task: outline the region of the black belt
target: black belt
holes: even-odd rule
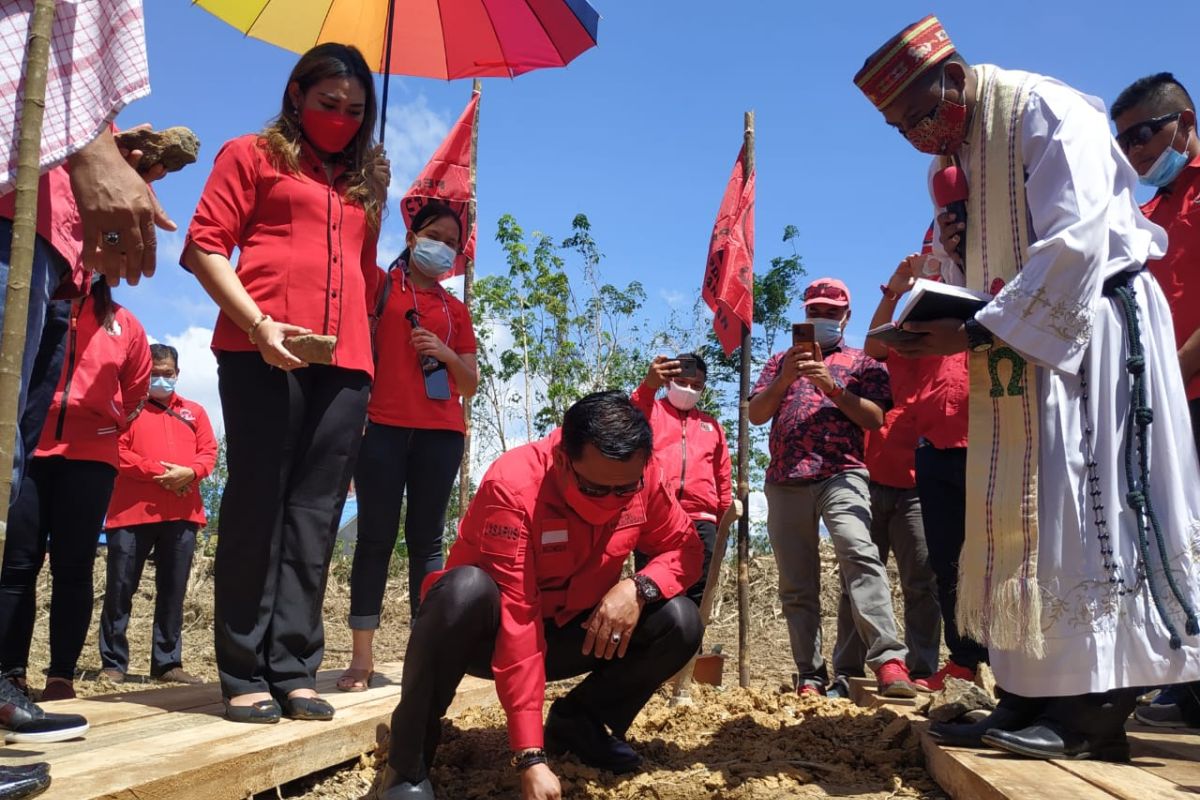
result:
[[[1135,269],[1125,270],[1110,277],[1104,282],[1102,289],[1103,296],[1110,297],[1115,297],[1117,288],[1126,287],[1131,285],[1135,277],[1145,269],[1145,265],[1139,265]]]

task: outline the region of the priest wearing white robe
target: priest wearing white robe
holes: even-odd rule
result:
[[[904,326],[925,336],[896,350],[906,357],[969,351],[972,371],[967,536],[960,562],[958,622],[987,646],[1003,696],[998,710],[981,724],[938,727],[937,733],[955,745],[988,745],[1029,757],[1129,760],[1124,724],[1141,688],[1200,678],[1200,482],[1169,308],[1144,264],[1166,252],[1165,231],[1143,218],[1134,195],[1138,176],[1113,141],[1102,102],[1044,76],[965,63],[936,19],[929,16],[901,32],[871,56],[854,80],[889,122],[918,150],[937,156],[931,169],[933,194],[965,200],[965,221],[939,208],[938,250],[945,279],[995,296],[972,320],[944,320]],[[946,189],[961,186],[964,177],[966,198]]]

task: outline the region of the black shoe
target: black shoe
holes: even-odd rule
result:
[[[35,763],[26,765],[0,766],[0,800],[20,800],[41,794],[51,783],[48,763]]]
[[[545,726],[546,751],[554,756],[570,752],[586,765],[619,774],[636,771],[642,765],[642,759],[626,741],[610,734],[604,725],[585,713],[566,708],[561,698],[550,707]]]
[[[281,707],[274,699],[262,700],[248,706],[232,706],[227,698],[225,704],[225,718],[230,721],[257,724],[271,724],[278,723],[281,718]]]
[[[1032,758],[1070,760],[1096,760],[1118,762],[1128,762],[1130,758],[1130,746],[1123,729],[1114,735],[1103,737],[1089,737],[1050,719],[1042,718],[1032,725],[1016,731],[989,730],[982,738],[984,743],[1005,751]]]
[[[384,769],[379,775],[373,788],[363,800],[437,800],[428,777],[416,784],[402,780],[389,765],[385,765]]]
[[[299,720],[322,721],[332,720],[336,711],[333,706],[320,697],[300,697],[288,697],[282,702],[283,715],[291,719]]]
[[[940,722],[932,722],[928,730],[929,734],[939,745],[981,749],[987,746],[983,740],[984,735],[994,730],[1007,731],[1019,730],[1031,724],[1036,720],[1044,706],[1043,700],[1023,697],[1006,693],[1000,700],[997,708],[981,721],[972,723]]]
[[[7,679],[0,679],[0,730],[8,731],[4,736],[6,743],[48,743],[69,740],[83,735],[90,728],[86,718],[76,714],[48,713],[35,704],[18,688]]]

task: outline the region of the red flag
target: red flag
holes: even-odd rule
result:
[[[437,200],[445,203],[457,212],[464,228],[467,224],[467,209],[471,198],[470,181],[470,148],[479,97],[474,93],[469,103],[444,140],[401,201],[401,211],[406,227],[410,226],[414,216],[429,200]],[[476,235],[473,225],[471,230],[466,234],[462,253],[457,260],[451,276],[464,274],[466,259],[474,259]]]
[[[714,313],[713,327],[727,356],[741,345],[743,325],[750,327],[753,322],[753,279],[755,174],[751,174],[748,180],[744,178],[743,154],[739,153],[714,225],[703,284],[702,297]]]

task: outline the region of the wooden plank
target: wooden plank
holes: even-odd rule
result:
[[[923,705],[928,695],[919,695],[915,698],[899,698],[883,697],[877,693],[877,681],[873,678],[850,678],[850,685],[851,700],[861,707],[876,708],[883,706],[892,706],[897,712],[901,708],[916,709],[918,705]]]
[[[1133,753],[1159,754],[1188,761],[1200,762],[1200,735],[1189,729],[1172,729],[1156,728],[1132,723],[1127,726],[1127,732],[1133,743]]]
[[[221,717],[224,708],[218,701],[196,706],[195,686],[150,691],[170,695],[166,699],[142,698],[140,702],[112,702],[108,721],[84,739],[44,746],[14,745],[2,751],[7,763],[50,759],[54,781],[44,800],[164,800],[168,798],[204,800],[237,800],[346,761],[375,748],[377,727],[387,723],[398,699],[400,664],[383,667],[383,684],[361,693],[332,692],[325,697],[339,710],[332,722],[283,721],[277,725],[257,726],[228,722]],[[487,705],[496,701],[493,683],[466,677],[449,709],[452,716],[473,705]],[[331,687],[340,669],[323,675],[318,685]],[[190,706],[146,715],[145,708]],[[56,704],[61,708],[86,701],[76,700]],[[130,715],[118,719],[120,709]]]
[[[1054,762],[1012,757],[994,752],[942,747],[926,734],[922,734],[922,745],[926,760],[926,766],[934,780],[955,800],[1031,800],[1035,798],[1051,798],[1055,800],[1114,800],[1114,795],[1062,769]],[[1138,800],[1150,800],[1151,795]]]
[[[1200,793],[1200,737],[1182,732],[1164,735],[1162,729],[1150,729],[1151,733],[1161,736],[1167,746],[1161,746],[1157,740],[1147,738],[1141,731],[1129,730],[1134,766],[1172,782],[1193,793]]]
[[[1061,769],[1086,781],[1123,800],[1146,800],[1150,798],[1157,800],[1196,800],[1197,796],[1194,791],[1186,791],[1174,782],[1132,764],[1122,764],[1099,761],[1056,761],[1052,762]]]

